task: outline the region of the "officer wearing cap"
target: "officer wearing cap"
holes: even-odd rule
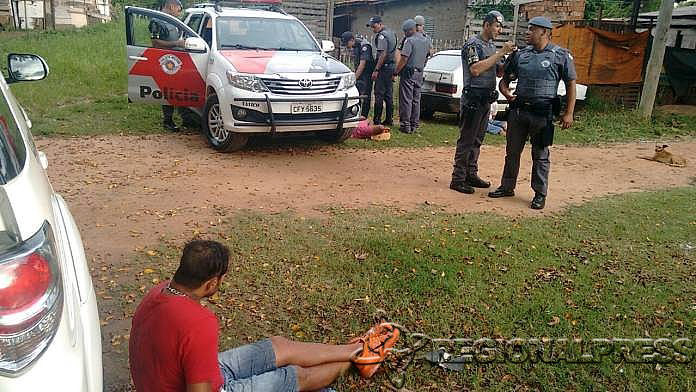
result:
[[[403,23],[402,28],[406,37],[403,47],[401,50],[397,66],[394,72],[394,76],[400,76],[399,93],[399,103],[400,131],[407,133],[412,133],[416,131],[419,125],[421,92],[423,81],[423,69],[427,60],[431,47],[429,40],[424,36],[416,32],[416,22],[412,19],[408,19]]]
[[[428,57],[432,56],[432,39],[427,33],[425,30],[425,19],[422,15],[418,15],[414,17],[414,20],[416,24],[416,32],[423,35],[423,36],[427,38],[430,43],[431,47],[431,50]]]
[[[182,32],[178,27],[161,19],[153,18],[149,24],[149,28],[152,44],[154,48],[167,49],[172,49],[179,48],[183,49],[185,42],[182,38]],[[172,131],[178,131],[179,127],[175,123],[173,119],[174,107],[169,105],[162,105],[163,119],[163,128]],[[180,17],[182,10],[182,6],[179,0],[165,0],[162,4],[161,11],[176,18]],[[186,108],[179,107],[178,111],[183,120],[184,126],[194,128],[199,125],[195,115]]]
[[[474,193],[476,188],[490,188],[490,183],[478,177],[478,160],[481,146],[485,136],[491,103],[497,101],[496,76],[502,71],[503,57],[514,50],[514,44],[507,41],[499,51],[495,48],[494,39],[501,33],[504,20],[503,15],[497,11],[491,11],[484,18],[483,28],[481,34],[469,38],[465,43],[461,52],[463,68],[463,90],[460,105],[460,134],[456,148],[450,189],[463,193],[470,194]]]
[[[366,117],[369,115],[373,85],[371,75],[375,66],[375,61],[373,55],[373,48],[370,41],[356,36],[351,32],[343,32],[341,37],[343,44],[349,49],[353,50],[353,55],[356,79],[356,86],[360,94],[366,97],[361,100],[362,115]]]
[[[542,16],[530,19],[526,38],[528,46],[512,55],[507,61],[504,68],[504,75],[500,83],[500,90],[508,99],[511,109],[508,126],[505,165],[500,188],[488,194],[494,198],[513,196],[519,170],[520,156],[529,137],[531,141],[533,162],[531,184],[535,194],[530,206],[533,209],[544,209],[548,187],[548,177],[550,168],[549,147],[553,143],[554,130],[553,117],[560,114],[560,99],[557,94],[560,81],[564,81],[567,93],[567,108],[560,121],[563,129],[572,127],[576,96],[576,73],[573,59],[569,51],[550,42],[553,27],[550,21]],[[517,80],[516,95],[512,95],[509,85],[512,80]]]
[[[393,88],[392,77],[395,66],[395,55],[397,43],[397,38],[395,33],[385,27],[380,16],[373,16],[368,22],[367,27],[371,27],[375,34],[374,41],[374,48],[376,52],[376,66],[370,78],[375,82],[374,89],[375,101],[373,119],[374,125],[385,125],[389,126],[393,125]],[[382,109],[386,105],[386,114],[384,119],[382,119]]]

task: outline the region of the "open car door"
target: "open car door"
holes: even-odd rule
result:
[[[207,44],[192,30],[178,19],[162,12],[136,7],[125,7],[128,78],[128,93],[129,101],[154,103],[165,105],[199,108],[205,106],[205,78],[210,50]]]

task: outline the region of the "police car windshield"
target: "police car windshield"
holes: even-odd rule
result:
[[[314,39],[304,26],[296,20],[247,17],[219,17],[216,22],[218,47],[222,49],[247,49],[301,51],[321,51]]]
[[[461,57],[457,55],[436,55],[428,61],[426,68],[430,70],[447,71],[453,71],[462,66]]]

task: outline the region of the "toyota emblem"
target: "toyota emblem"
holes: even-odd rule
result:
[[[302,88],[307,89],[312,87],[313,83],[311,79],[301,79],[298,83]]]

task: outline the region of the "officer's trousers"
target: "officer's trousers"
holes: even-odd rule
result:
[[[361,75],[361,79],[356,81],[356,86],[358,90],[360,95],[367,96],[361,100],[361,116],[368,117],[370,111],[372,90],[373,88],[373,83],[371,79],[371,74],[367,73],[366,78]]]
[[[400,80],[399,91],[399,110],[400,126],[402,130],[409,131],[414,131],[419,127],[420,111],[421,91],[423,83],[423,73],[415,69],[410,77],[401,76]]]
[[[510,114],[507,137],[505,164],[501,183],[501,187],[507,190],[514,190],[517,180],[520,164],[520,158],[527,140],[532,136],[544,130],[548,124],[548,120],[546,116],[537,115],[521,109],[512,109]],[[548,145],[543,147],[532,143],[532,149],[531,153],[533,162],[531,177],[531,187],[536,193],[546,197],[548,189],[548,178],[550,170],[550,154]]]
[[[460,135],[457,143],[454,161],[454,167],[452,178],[452,183],[465,183],[468,177],[472,177],[478,175],[478,161],[480,153],[480,148],[484,140],[489,116],[490,116],[490,104],[479,103],[475,108],[470,106],[466,96],[462,96],[460,108]]]
[[[394,64],[384,64],[378,74],[378,78],[375,82],[374,90],[375,100],[373,120],[375,125],[386,124],[392,124],[393,120],[393,84],[392,79],[394,68]],[[382,113],[384,105],[386,108],[385,117],[382,121]]]
[[[189,109],[184,107],[176,107],[177,111],[181,117],[185,126],[189,126],[196,127],[200,125],[201,120],[198,115]],[[173,123],[173,116],[175,108],[174,106],[166,105],[162,105],[163,119],[163,123]]]

